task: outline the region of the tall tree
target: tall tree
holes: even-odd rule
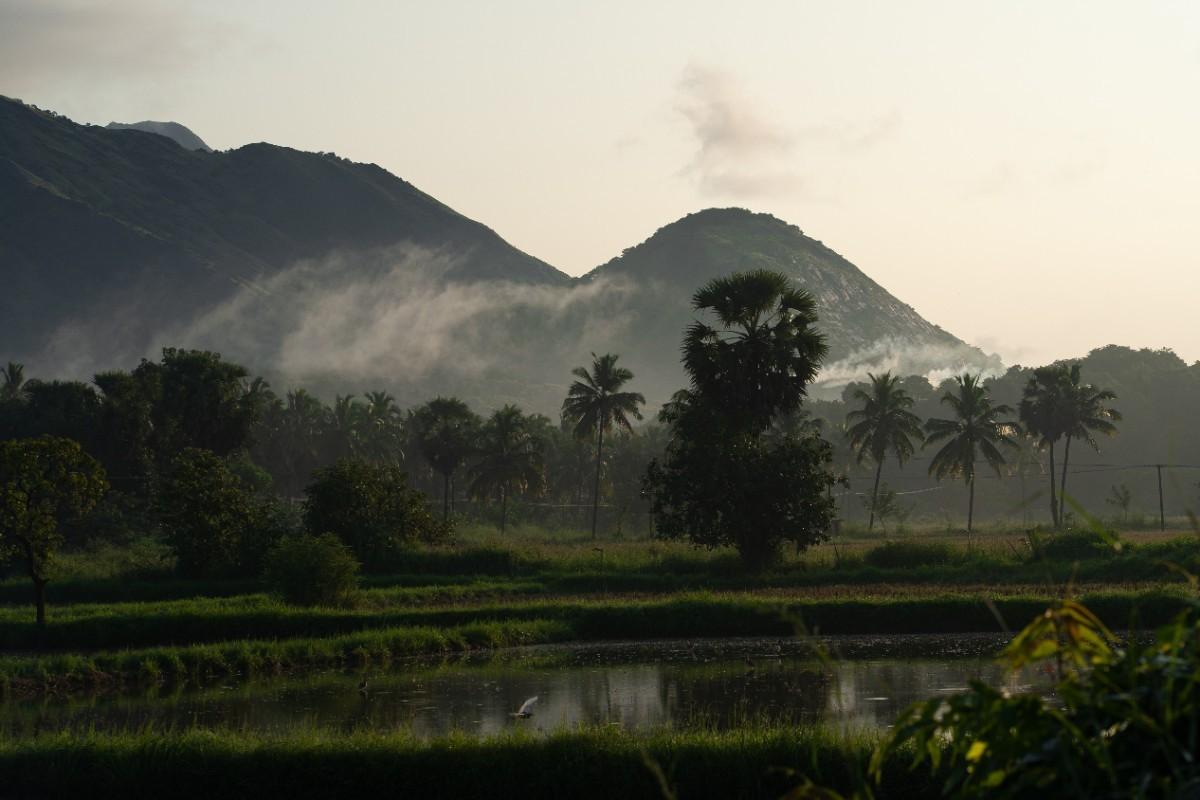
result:
[[[544,482],[543,471],[543,442],[535,436],[529,419],[514,405],[509,404],[494,412],[481,429],[477,453],[478,458],[471,469],[470,493],[482,499],[489,499],[498,495],[501,505],[500,531],[502,535],[506,528],[508,501],[513,493],[539,492]]]
[[[0,443],[0,559],[14,551],[23,562],[35,589],[36,621],[39,628],[45,628],[45,590],[55,555],[64,542],[67,523],[90,512],[108,489],[103,468],[74,441],[48,436],[34,439],[18,439]]]
[[[1067,388],[1066,383],[1066,369],[1062,364],[1037,368],[1023,389],[1023,395],[1018,407],[1018,417],[1028,432],[1037,439],[1039,446],[1047,448],[1049,456],[1050,499],[1053,527],[1060,528],[1059,504],[1057,497],[1057,475],[1055,459],[1056,444],[1064,435],[1066,426],[1065,413]]]
[[[562,407],[564,418],[573,422],[575,435],[583,440],[596,436],[596,454],[593,490],[592,538],[596,539],[604,438],[605,432],[614,425],[632,432],[629,416],[639,420],[643,418],[638,406],[645,404],[645,398],[641,393],[621,391],[622,387],[633,378],[633,372],[616,364],[618,356],[614,354],[597,355],[592,352],[593,362],[591,371],[584,367],[576,367],[571,373],[579,379],[572,383]]]
[[[901,379],[886,372],[878,376],[868,373],[871,384],[870,394],[860,388],[854,391],[853,398],[863,405],[847,413],[847,422],[851,423],[846,432],[859,464],[869,456],[876,466],[868,530],[873,528],[878,497],[882,467],[889,451],[894,453],[901,467],[914,453],[914,440],[923,441],[920,419],[910,411],[915,401],[899,385]]]
[[[979,376],[964,374],[955,378],[957,393],[947,392],[940,402],[951,407],[954,413],[954,419],[933,418],[925,422],[926,445],[945,442],[930,461],[929,474],[939,479],[949,476],[962,477],[969,488],[968,533],[972,530],[976,475],[975,461],[980,457],[999,475],[1005,460],[997,445],[1017,447],[1014,437],[1016,430],[1014,422],[999,419],[1013,410],[1006,405],[992,405],[987,387],[981,384]]]
[[[451,486],[452,477],[474,450],[480,420],[463,401],[452,397],[438,397],[415,410],[412,418],[416,431],[418,446],[423,456],[443,478],[443,522],[449,522]]]
[[[686,537],[706,547],[734,545],[749,568],[761,568],[776,558],[784,540],[802,547],[827,537],[835,506],[827,493],[833,483],[830,445],[803,424],[790,433],[785,425],[771,429],[776,420],[800,409],[806,386],[815,376],[827,347],[816,329],[815,302],[811,296],[790,286],[786,275],[758,270],[712,280],[693,295],[693,308],[716,322],[696,322],[685,331],[683,364],[692,386],[675,394],[659,416],[672,429],[664,458],[651,463],[645,481],[659,533],[670,538]]]
[[[1065,440],[1061,479],[1060,484],[1058,518],[1064,520],[1066,489],[1071,443],[1075,438],[1085,441],[1098,453],[1099,447],[1094,435],[1098,433],[1108,436],[1114,436],[1118,430],[1114,423],[1122,419],[1121,413],[1107,404],[1116,398],[1115,392],[1082,383],[1080,363],[1073,363],[1065,373],[1065,401],[1063,411],[1063,433]]]

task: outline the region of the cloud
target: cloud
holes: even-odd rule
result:
[[[187,4],[146,0],[120,0],[100,3],[89,0],[0,0],[0,71],[10,83],[27,85],[40,79],[82,75],[89,79],[138,77],[187,68],[222,43],[229,32],[212,21],[199,18]]]
[[[964,372],[982,373],[984,377],[993,377],[1003,374],[1005,367],[998,356],[986,354],[975,348],[965,345],[939,344],[915,344],[890,337],[885,337],[853,352],[843,359],[824,365],[810,390],[814,397],[829,399],[840,396],[841,389],[849,383],[868,380],[867,373],[889,372],[903,376],[914,375],[924,376],[935,388],[945,379]]]
[[[567,373],[556,359],[576,356],[585,343],[609,337],[628,322],[622,315],[601,310],[625,295],[620,282],[596,281],[566,287],[540,286],[504,282],[458,283],[444,279],[462,259],[462,254],[402,244],[368,254],[339,255],[298,263],[253,286],[246,287],[194,321],[160,334],[161,343],[213,348],[262,372],[280,374],[295,381],[324,376],[416,382],[435,376],[478,379],[501,373],[515,375]]]
[[[896,110],[861,121],[827,121],[792,130],[764,114],[734,77],[723,71],[693,64],[686,67],[678,84],[679,98],[676,108],[689,124],[697,146],[693,160],[683,168],[683,174],[695,177],[701,190],[706,193],[748,198],[779,195],[805,188],[805,178],[796,168],[797,152],[802,145],[813,151],[824,151],[821,156],[855,154],[876,146],[895,135],[902,125],[902,115]]]
[[[775,194],[797,188],[800,183],[799,176],[788,167],[787,159],[795,144],[795,138],[784,129],[761,115],[734,79],[724,72],[691,64],[685,69],[679,84],[680,98],[677,108],[690,125],[697,144],[696,154],[683,173],[695,175],[703,192],[748,197]]]

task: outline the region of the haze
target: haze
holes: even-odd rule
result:
[[[1041,363],[1112,342],[1138,347],[1171,347],[1188,360],[1200,359],[1200,331],[1194,323],[1200,284],[1195,234],[1200,202],[1200,7],[1192,3],[824,3],[612,2],[590,5],[549,3],[179,3],[0,0],[0,92],[86,122],[173,120],[187,125],[216,149],[267,141],[379,164],[503,235],[516,246],[573,274],[581,274],[687,212],[717,204],[772,212],[832,246],[928,319],[1013,363]]]

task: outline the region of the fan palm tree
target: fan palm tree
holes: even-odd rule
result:
[[[847,413],[847,422],[851,423],[846,433],[859,465],[869,456],[876,466],[868,530],[873,528],[882,468],[888,452],[894,453],[901,467],[914,453],[914,439],[921,443],[924,439],[919,418],[909,411],[914,402],[904,389],[899,388],[900,378],[886,372],[878,376],[867,373],[872,385],[869,393],[860,388],[854,391],[852,398],[862,403],[862,407]]]
[[[827,349],[823,336],[815,328],[815,302],[809,293],[792,287],[786,275],[766,270],[755,270],[714,278],[695,293],[692,303],[695,310],[711,312],[719,327],[696,321],[687,328],[683,345],[683,363],[694,387],[734,425],[756,434],[766,430],[776,416],[798,409]]]
[[[416,431],[417,444],[426,461],[443,477],[443,519],[448,520],[450,509],[451,485],[452,476],[474,450],[478,422],[478,418],[465,402],[456,398],[439,396],[417,409],[412,416]]]
[[[972,529],[976,472],[975,463],[980,456],[999,474],[1005,460],[997,445],[1016,446],[1014,438],[1016,427],[1014,423],[998,419],[1013,412],[1009,406],[991,404],[988,389],[981,384],[979,376],[964,374],[955,378],[958,389],[957,393],[947,392],[940,402],[951,407],[954,413],[954,419],[930,419],[925,423],[926,445],[945,442],[930,461],[929,474],[939,479],[949,476],[962,477],[969,487],[968,534]]]
[[[1098,453],[1099,446],[1094,436],[1095,432],[1112,437],[1117,431],[1116,422],[1122,419],[1120,412],[1106,404],[1117,398],[1114,392],[1082,383],[1080,365],[1074,362],[1066,373],[1066,400],[1063,417],[1064,453],[1060,485],[1058,517],[1060,521],[1064,519],[1066,488],[1071,443],[1074,438],[1087,442]]]
[[[21,396],[25,382],[23,364],[9,361],[6,367],[0,367],[0,378],[2,382],[0,386],[0,402],[4,402],[16,400]]]
[[[482,427],[478,451],[479,460],[472,466],[470,492],[478,498],[491,498],[498,494],[501,502],[500,533],[505,533],[508,501],[511,493],[540,492],[543,482],[543,442],[533,434],[529,420],[517,406],[509,404],[496,411]]]
[[[638,406],[646,404],[641,393],[620,391],[633,377],[633,372],[616,364],[618,356],[614,354],[597,355],[592,352],[593,362],[591,371],[581,366],[571,372],[579,379],[572,383],[562,407],[563,416],[573,424],[575,436],[585,440],[597,436],[593,499],[592,538],[596,539],[604,436],[605,431],[615,425],[631,432],[630,416],[638,420],[643,419]]]
[[[1067,426],[1066,413],[1069,376],[1065,365],[1052,365],[1036,369],[1023,390],[1023,397],[1019,404],[1019,419],[1029,433],[1037,439],[1039,446],[1047,448],[1049,456],[1050,500],[1053,524],[1056,529],[1061,526],[1059,501],[1057,497],[1055,455],[1055,444],[1064,436]]]

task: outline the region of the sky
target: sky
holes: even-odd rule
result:
[[[909,0],[903,3],[855,1],[509,2],[244,0],[234,4],[179,0],[0,0],[0,92],[85,122],[172,120],[185,124],[218,150],[263,141],[377,163],[463,213],[494,228],[511,243],[573,275],[582,274],[687,213],[710,206],[738,206],[774,214],[834,248],[929,320],[1013,364],[1039,364],[1109,344],[1172,349],[1191,362],[1200,354],[1200,2]]]

